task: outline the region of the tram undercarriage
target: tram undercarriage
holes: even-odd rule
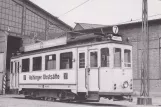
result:
[[[79,92],[76,94],[72,92],[69,90],[54,90],[50,89],[52,90],[36,89],[24,89],[20,92],[23,93],[25,96],[25,98],[34,99],[39,99],[53,101],[65,101],[69,102],[73,101],[86,102],[99,102],[101,97],[103,97],[103,98],[115,101],[128,100],[126,101],[132,102],[133,100],[131,94],[133,93],[118,93],[112,94],[106,93],[108,94],[102,93],[104,94],[97,92],[89,92],[87,93],[83,92]]]

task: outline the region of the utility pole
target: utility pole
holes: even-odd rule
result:
[[[149,34],[148,19],[148,1],[146,0],[142,0],[142,29],[141,44],[143,48],[143,52],[141,58],[142,58],[141,65],[142,65],[141,68],[141,84],[140,97],[138,97],[137,102],[138,105],[152,105],[152,98],[149,97],[150,82],[149,81]]]

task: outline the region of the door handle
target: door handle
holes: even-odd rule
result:
[[[90,75],[90,68],[87,68],[88,75]]]

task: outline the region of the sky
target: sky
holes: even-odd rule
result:
[[[63,14],[75,7],[88,0],[29,0],[31,1],[58,18],[63,21],[69,25],[73,27],[75,26],[75,23],[86,23],[97,24],[108,25],[117,24],[129,21],[132,19],[132,20],[141,19],[142,15],[142,0],[90,0],[83,5],[66,14]],[[157,15],[157,17],[161,17],[161,0],[148,0],[148,15],[151,17]]]

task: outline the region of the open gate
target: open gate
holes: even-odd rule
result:
[[[18,89],[19,79],[19,68],[20,64],[19,66],[19,60],[14,60],[16,61],[11,61],[11,65],[10,76],[10,88],[13,92],[14,93],[18,93]]]

